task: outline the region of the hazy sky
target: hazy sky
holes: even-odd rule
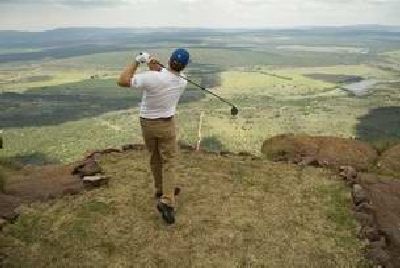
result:
[[[50,29],[60,27],[85,26],[118,27],[163,27],[167,26],[190,27],[246,28],[257,27],[274,27],[326,25],[373,24],[400,25],[400,0],[214,0],[204,1],[198,0],[0,0],[0,29],[14,29],[33,30]]]

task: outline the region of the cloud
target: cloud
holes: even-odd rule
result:
[[[304,5],[308,6],[313,5],[323,6],[342,5],[358,5],[362,6],[364,5],[387,6],[400,5],[400,0],[321,0],[288,0],[284,1],[278,0],[214,0],[206,5],[210,5],[213,2],[219,2],[224,3],[225,6],[230,5],[242,5],[250,8],[254,7],[255,8],[262,6],[268,6],[272,7],[277,6]],[[23,4],[36,5],[52,5],[76,7],[93,7],[97,6],[101,7],[108,6],[115,6],[139,4],[159,2],[164,2],[161,0],[90,0],[37,0],[33,1],[29,0],[0,0],[0,5],[4,4],[13,5]],[[169,3],[182,3],[190,5],[195,4],[205,5],[203,0],[168,0]]]
[[[116,6],[129,4],[136,1],[128,0],[37,0],[33,1],[25,0],[0,0],[0,5],[2,4],[15,5],[22,5],[20,4],[27,5],[25,4],[34,5],[48,5],[61,6],[82,7],[93,7],[97,6],[101,7],[110,6]]]
[[[400,17],[398,13],[400,9],[400,0],[261,0],[141,0],[0,0],[0,29],[37,29],[76,26],[137,27],[156,27],[171,26],[194,27],[226,27],[237,28],[312,25],[378,24],[387,24],[400,25]]]
[[[272,3],[270,2],[274,2],[274,0],[270,1],[272,0],[267,1],[269,0],[234,0],[232,1],[238,4],[254,6],[255,5],[257,6],[262,5],[266,5]]]
[[[58,4],[69,6],[82,6],[80,7],[88,6],[92,7],[93,6],[113,6],[127,4],[127,1],[123,0],[64,0],[62,1],[55,1],[60,3]]]

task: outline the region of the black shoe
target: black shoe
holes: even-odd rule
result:
[[[161,213],[162,217],[167,224],[174,224],[175,222],[175,212],[173,207],[168,206],[168,205],[161,202],[160,201],[157,205],[157,208],[160,213]]]
[[[163,192],[156,192],[155,195],[155,199],[159,200],[157,199],[159,199],[163,196]],[[177,186],[174,190],[174,195],[177,196],[180,194],[181,189],[178,187]]]

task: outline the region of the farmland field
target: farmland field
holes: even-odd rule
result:
[[[263,140],[277,134],[290,132],[356,138],[376,142],[400,138],[400,126],[398,114],[400,103],[399,83],[378,83],[364,96],[354,96],[343,90],[343,86],[352,82],[345,77],[354,77],[359,81],[374,79],[381,81],[396,81],[400,79],[400,40],[391,36],[368,34],[345,38],[335,33],[319,36],[317,32],[300,33],[282,30],[282,32],[254,31],[231,33],[202,32],[190,31],[182,35],[171,33],[150,33],[140,40],[132,38],[128,40],[113,39],[114,44],[85,44],[63,45],[49,42],[48,47],[39,47],[33,42],[14,47],[1,43],[0,63],[0,127],[3,131],[4,147],[0,155],[42,163],[47,156],[53,162],[67,162],[77,159],[87,150],[141,141],[141,134],[138,125],[138,104],[140,100],[140,93],[133,90],[117,88],[115,81],[127,62],[132,61],[134,54],[143,50],[149,51],[166,63],[170,52],[176,46],[186,46],[190,49],[192,62],[187,71],[189,78],[220,94],[237,105],[240,111],[238,118],[230,118],[229,107],[189,85],[178,109],[179,137],[184,143],[195,144],[197,140],[197,131],[200,114],[204,114],[202,130],[204,139],[203,146],[210,149],[225,149],[233,151],[248,151],[258,154]],[[316,47],[317,51],[298,51],[304,47]],[[33,159],[40,154],[44,159]],[[387,120],[381,122],[383,114]]]

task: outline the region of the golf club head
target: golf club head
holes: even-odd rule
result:
[[[238,113],[238,108],[236,106],[232,106],[231,111],[231,115],[236,116]]]

